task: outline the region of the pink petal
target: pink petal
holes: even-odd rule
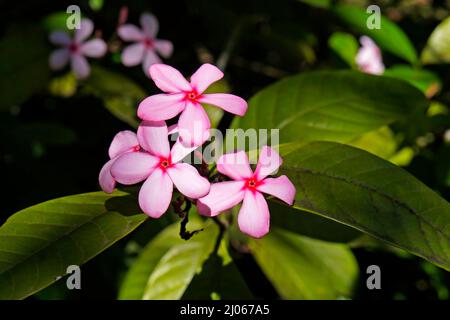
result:
[[[85,18],[81,20],[80,25],[80,29],[75,30],[75,34],[74,38],[77,43],[80,43],[91,35],[94,29],[94,25],[90,19]]]
[[[157,35],[159,27],[158,21],[154,15],[149,13],[145,13],[141,15],[140,20],[141,25],[146,36],[153,39]]]
[[[126,24],[121,26],[120,26],[117,31],[120,38],[125,41],[141,41],[144,37],[144,36],[141,30],[136,26],[132,24]]]
[[[183,101],[184,95],[183,93],[173,94],[159,94],[150,96],[145,99],[139,104],[137,113],[139,118],[145,120],[158,121],[170,119],[174,117],[184,110],[186,103]]]
[[[168,65],[162,64],[153,64],[150,69],[150,74],[152,79],[158,87],[163,91],[169,93],[177,93],[183,91],[191,92],[191,86],[178,70]]]
[[[112,175],[110,171],[112,166],[116,159],[111,159],[103,166],[100,172],[99,177],[99,183],[101,187],[102,190],[107,193],[112,193],[115,187],[116,183],[116,182]]]
[[[284,175],[276,178],[268,178],[264,179],[262,184],[257,187],[258,191],[271,195],[278,198],[283,201],[290,205],[294,204],[296,189],[292,182],[289,180],[287,176]]]
[[[200,175],[196,169],[192,165],[185,163],[176,163],[171,167],[167,169],[167,172],[175,186],[182,194],[190,198],[196,199],[200,198],[204,196],[209,193],[210,188],[210,184],[208,180]]]
[[[105,54],[107,50],[107,46],[105,42],[101,39],[92,39],[82,44],[80,49],[83,54],[89,57],[97,58],[101,57]]]
[[[71,56],[71,67],[75,75],[78,79],[83,79],[89,76],[90,72],[90,67],[85,57],[79,54],[75,54]]]
[[[49,37],[50,42],[57,45],[65,46],[69,46],[72,41],[72,40],[68,33],[63,31],[55,31],[51,33]]]
[[[234,180],[241,180],[252,177],[253,173],[250,167],[249,162],[247,155],[244,151],[240,151],[235,153],[230,153],[222,155],[217,161],[217,170],[221,173],[229,177]]]
[[[191,82],[190,83],[192,87],[196,89],[198,93],[202,93],[213,83],[221,79],[224,75],[222,71],[216,67],[210,64],[203,64],[190,78]]]
[[[143,68],[144,73],[150,78],[151,77],[150,72],[150,67],[155,64],[159,64],[161,63],[161,59],[157,56],[156,52],[152,49],[147,49],[144,54],[144,58],[142,66]]]
[[[205,197],[201,198],[197,201],[197,207],[200,214],[206,216],[215,216],[222,212],[231,208],[239,204],[243,200],[245,192],[243,191],[244,183],[243,181],[228,181],[224,182],[215,183],[211,184],[210,192]]]
[[[200,146],[208,139],[209,135],[210,123],[209,118],[204,109],[200,104],[195,104],[188,101],[184,110],[181,114],[178,121],[178,128],[181,139],[183,143],[187,146]]]
[[[135,184],[144,180],[153,172],[155,167],[159,164],[159,159],[147,153],[143,152],[130,152],[118,157],[114,163],[111,168],[111,174],[115,180],[122,184],[127,185]]]
[[[214,94],[205,94],[200,97],[199,102],[214,105],[221,108],[226,111],[236,115],[243,116],[246,112],[248,107],[247,102],[243,99],[237,96],[230,94],[223,94],[218,93]]]
[[[372,39],[366,36],[362,36],[360,39],[362,46],[359,50],[356,56],[356,63],[361,71],[368,73],[373,74],[382,74],[385,68],[382,59],[381,51]]]
[[[269,230],[270,226],[270,215],[267,203],[262,194],[258,192],[246,191],[245,194],[242,207],[241,208],[238,215],[238,224],[241,231],[246,234],[252,237],[256,238],[260,238],[267,234]]]
[[[121,55],[121,59],[123,64],[128,67],[135,66],[141,63],[143,60],[145,49],[145,45],[139,42],[125,47]]]
[[[156,169],[149,177],[142,186],[139,193],[139,204],[144,213],[148,215],[153,218],[158,218],[164,214],[169,207],[171,201],[173,190],[173,184],[169,176],[160,169]]]
[[[139,146],[138,140],[136,135],[133,131],[125,130],[120,132],[115,135],[109,148],[109,155],[110,159],[114,158]]]
[[[173,146],[171,150],[171,159],[173,163],[176,163],[181,161],[182,160],[194,150],[198,147],[196,146],[188,147],[183,144],[180,140],[180,138],[178,138],[176,142]]]
[[[143,121],[139,126],[137,132],[137,136],[139,143],[145,150],[149,152],[153,155],[160,157],[168,158],[170,154],[170,147],[168,137],[168,129],[164,121]]]
[[[268,146],[264,146],[261,150],[258,162],[255,173],[258,179],[262,179],[271,174],[274,174],[282,164],[282,160],[278,153],[274,150]]]
[[[64,49],[59,49],[52,52],[49,58],[49,64],[51,68],[51,69],[56,70],[62,69],[68,62],[70,57],[70,53],[68,49],[62,48]]]
[[[158,53],[163,57],[165,58],[169,58],[172,54],[173,50],[173,46],[172,42],[167,40],[162,40],[158,39],[156,40],[155,41],[155,48]]]

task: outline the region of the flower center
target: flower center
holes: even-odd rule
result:
[[[186,93],[185,99],[189,100],[193,102],[197,102],[198,98],[202,95],[198,94],[198,92],[194,89],[191,91]]]
[[[154,46],[154,41],[152,39],[146,38],[144,40],[144,45],[148,48],[153,48]]]
[[[256,189],[261,183],[261,181],[259,181],[255,178],[253,177],[246,180],[245,188],[255,191],[256,191]]]
[[[69,46],[69,51],[73,53],[76,53],[79,49],[79,47],[77,43],[72,42]]]
[[[160,159],[159,168],[162,169],[164,171],[172,166],[171,159],[169,158],[162,158]]]
[[[137,152],[140,151],[141,147],[138,145],[137,145],[133,147],[132,150],[133,152]]]

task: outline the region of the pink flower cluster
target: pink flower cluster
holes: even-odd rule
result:
[[[381,50],[372,39],[366,36],[361,36],[360,41],[362,46],[358,51],[355,59],[357,65],[360,70],[366,73],[380,75],[384,73],[385,67],[382,58]]]
[[[155,64],[150,67],[149,74],[157,86],[166,93],[150,96],[141,102],[138,109],[138,116],[143,120],[138,129],[136,134],[130,131],[119,132],[114,138],[109,149],[110,160],[102,167],[99,177],[100,185],[104,191],[110,193],[114,190],[116,182],[127,185],[143,182],[139,195],[139,204],[144,213],[157,219],[169,209],[174,187],[183,195],[197,205],[200,214],[211,217],[227,210],[243,202],[238,216],[238,223],[241,231],[253,237],[262,237],[269,231],[270,219],[268,205],[263,194],[267,194],[276,197],[290,205],[294,203],[295,187],[286,176],[275,178],[268,177],[280,167],[282,160],[276,151],[268,147],[263,147],[255,171],[251,169],[246,153],[242,151],[222,155],[217,162],[217,171],[232,181],[212,183],[192,165],[181,161],[190,153],[205,142],[209,135],[210,121],[202,106],[202,103],[212,104],[237,115],[244,115],[247,109],[247,102],[236,95],[220,93],[208,94],[204,93],[208,86],[222,78],[224,74],[216,67],[209,64],[202,65],[187,81],[178,70],[164,64]],[[173,118],[180,114],[175,130],[167,127],[165,120]],[[171,148],[169,141],[169,135],[177,131],[180,136]]]

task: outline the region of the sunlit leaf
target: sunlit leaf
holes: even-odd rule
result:
[[[450,17],[448,17],[438,25],[432,33],[429,38],[426,46],[423,50],[421,54],[421,63],[427,64],[450,63]]]

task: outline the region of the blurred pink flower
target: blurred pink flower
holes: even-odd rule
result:
[[[103,191],[108,193],[112,193],[115,187],[116,183],[110,172],[113,164],[118,158],[124,154],[132,152],[139,152],[141,148],[140,148],[138,140],[136,135],[134,132],[127,130],[120,132],[116,134],[109,148],[109,155],[110,159],[102,168],[99,175],[99,182],[101,187]]]
[[[167,211],[171,201],[173,189],[173,184],[185,197],[196,199],[204,196],[209,192],[210,184],[208,180],[201,176],[195,168],[189,164],[185,163],[180,163],[182,159],[194,149],[192,148],[186,148],[178,140],[170,150],[168,135],[168,129],[164,121],[156,122],[142,122],[138,129],[137,136],[138,141],[144,152],[129,152],[122,155],[115,160],[111,167],[111,176],[120,183],[127,185],[135,184],[145,180],[139,192],[139,204],[144,213],[154,218],[158,218]]]
[[[62,69],[70,60],[71,67],[77,78],[82,79],[88,77],[90,73],[90,67],[85,57],[100,58],[107,52],[107,45],[103,40],[98,38],[85,41],[92,33],[94,28],[92,21],[88,19],[82,19],[80,23],[80,28],[75,31],[73,39],[71,37],[68,32],[60,31],[55,31],[50,34],[50,41],[54,44],[62,46],[64,48],[55,50],[50,56],[49,61],[50,67],[54,70]]]
[[[158,57],[157,53],[165,58],[169,58],[172,54],[173,50],[173,46],[171,42],[167,40],[157,39],[156,36],[158,32],[159,25],[155,16],[148,13],[143,13],[140,18],[142,29],[132,24],[124,24],[118,28],[118,34],[122,40],[136,42],[126,47],[122,53],[122,63],[126,66],[135,66],[141,63],[144,71],[148,77],[149,75],[149,68],[152,64],[161,63],[161,59]]]
[[[219,80],[223,77],[223,73],[216,67],[210,64],[203,64],[191,77],[189,82],[185,79],[179,71],[172,67],[164,64],[155,64],[150,67],[150,74],[152,79],[159,88],[166,93],[153,95],[143,100],[138,107],[138,115],[141,119],[153,121],[167,120],[176,116],[181,113],[178,122],[178,128],[181,139],[183,143],[189,146],[198,146],[204,143],[209,137],[210,121],[201,103],[205,103],[217,106],[231,113],[242,116],[247,112],[247,102],[243,99],[235,95],[218,93],[208,94],[203,93],[211,84]]]
[[[385,67],[382,60],[381,50],[379,48],[372,39],[366,36],[361,36],[360,41],[362,46],[359,50],[356,57],[356,63],[361,71],[371,74],[375,74],[380,75],[384,73]]]
[[[269,147],[266,146],[262,148],[258,163],[255,172],[251,170],[246,153],[243,151],[222,155],[217,162],[217,170],[234,181],[219,182],[211,185],[210,193],[197,201],[199,213],[206,216],[214,216],[243,202],[238,215],[238,224],[241,231],[250,236],[257,238],[261,237],[268,233],[270,225],[270,215],[267,203],[262,193],[268,194],[278,198],[290,205],[293,204],[296,191],[295,187],[289,179],[285,175],[275,178],[267,178],[267,176],[275,172],[282,165],[282,160],[278,153]]]

